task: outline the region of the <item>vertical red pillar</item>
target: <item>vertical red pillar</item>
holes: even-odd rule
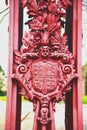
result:
[[[13,61],[13,51],[15,50],[19,50],[21,42],[20,38],[22,37],[22,9],[21,9],[19,0],[10,0],[10,12],[9,35],[10,33],[9,42],[9,66],[8,79],[8,83],[7,102],[6,119],[6,123],[5,130],[20,130],[20,126],[21,108],[21,101],[20,96],[17,95],[18,90],[16,86],[16,80],[12,80],[11,76],[13,74],[16,67],[16,66]],[[77,79],[74,83],[72,92],[68,93],[67,98],[71,98],[66,102],[66,106],[68,117],[70,117],[70,121],[68,118],[68,123],[67,130],[81,130],[83,129],[82,122],[82,101],[81,103],[82,97],[82,88],[81,84],[82,80],[81,67],[81,58],[82,52],[81,54],[82,46],[81,42],[82,36],[82,31],[81,24],[82,26],[81,20],[82,14],[81,16],[82,10],[81,11],[82,5],[82,1],[80,0],[73,0],[73,15],[72,22],[73,26],[72,31],[73,36],[71,36],[72,41],[72,45],[69,46],[71,47],[70,49],[73,53],[75,60],[75,67],[76,65],[78,76],[79,74],[78,81]],[[70,102],[71,100],[71,104]]]
[[[71,91],[66,94],[65,107],[65,126],[66,130],[73,130],[72,125],[73,127],[72,120],[72,91]],[[72,19],[73,11],[72,13],[73,9],[72,10],[73,6],[70,7],[68,7],[66,21],[66,33],[68,36],[68,44],[70,52],[72,52]]]
[[[75,58],[75,61],[76,65],[75,65],[77,68],[77,72],[79,76],[77,81],[74,83],[73,88],[73,130],[82,130],[83,128],[82,111],[82,71],[81,73],[82,69],[82,59],[81,61],[82,57],[82,0],[73,0],[73,42],[72,40],[73,44],[73,54]]]
[[[73,6],[68,9],[67,12],[67,18],[66,31],[68,35],[68,41],[69,49],[73,54],[75,60],[75,64],[78,75],[78,79],[75,81],[74,79],[73,86],[72,92],[67,93],[65,107],[66,107],[65,112],[65,118],[66,130],[83,130],[83,125],[82,108],[82,1],[80,0],[72,0]]]
[[[18,92],[16,85],[18,85],[14,82],[16,81],[13,81],[11,77],[14,72],[15,68],[15,63],[13,61],[13,52],[15,49],[18,50],[21,43],[20,40],[20,38],[22,34],[22,11],[21,6],[19,2],[19,0],[11,0],[9,1],[10,5],[9,22],[9,58],[8,62],[9,60],[8,71],[8,82],[7,95],[6,116],[6,121],[5,130],[20,130],[20,125],[21,109],[21,100],[20,96],[17,95],[17,90]]]

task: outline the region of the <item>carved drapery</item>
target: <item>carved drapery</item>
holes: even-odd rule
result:
[[[61,30],[63,29],[65,25],[66,11],[68,7],[68,6],[72,6],[72,3],[68,0],[57,0],[59,1],[53,0],[22,0],[20,1],[22,4],[23,8],[27,7],[28,11],[27,12],[29,19],[26,23],[29,27],[29,31],[25,33],[23,37],[22,38],[22,43],[23,43],[20,49],[20,51],[14,51],[14,61],[17,65],[15,72],[12,76],[12,78],[17,80],[20,87],[20,91],[19,94],[25,97],[25,98],[33,103],[33,110],[35,113],[34,121],[33,130],[45,130],[49,128],[51,130],[55,130],[54,116],[55,108],[55,104],[60,101],[65,100],[66,94],[66,93],[72,89],[71,81],[75,78],[79,76],[75,73],[74,59],[72,53],[69,51],[67,43],[68,38],[66,33]]]

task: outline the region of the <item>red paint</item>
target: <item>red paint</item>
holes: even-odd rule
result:
[[[20,26],[19,24],[20,22],[22,26],[22,20],[21,22],[22,16],[22,10],[19,3],[19,0],[14,1],[12,0],[10,2],[10,12],[9,17],[10,15],[9,26],[9,35],[10,33],[9,40],[9,56],[8,63],[9,61],[8,70],[8,79],[7,94],[7,98],[6,113],[6,119],[5,130],[19,130],[20,128],[20,121],[21,111],[18,111],[21,107],[20,102],[20,97],[16,95],[18,91],[16,81],[12,81],[12,78],[11,77],[14,71],[15,71],[15,67],[17,66],[13,61],[13,52],[14,50],[18,50],[19,38],[21,37],[22,29],[21,31]],[[20,9],[21,15],[20,17],[19,11]],[[20,32],[19,34],[19,30],[20,28]],[[18,108],[19,106],[19,109]]]
[[[22,10],[19,6],[19,0],[15,1],[17,2],[11,1],[10,2],[10,50],[9,54],[11,55],[11,57],[9,56],[9,73],[8,86],[7,103],[6,126],[6,130],[20,130],[20,116],[20,111],[17,111],[22,108],[17,109],[22,105],[17,105],[21,102],[17,98],[17,93],[20,95],[24,96],[25,98],[33,103],[33,111],[35,112],[33,130],[45,130],[49,129],[51,130],[55,130],[55,119],[54,121],[55,104],[58,102],[66,99],[66,96],[67,92],[71,91],[72,87],[72,80],[78,77],[78,76],[75,71],[74,60],[73,54],[69,51],[67,41],[68,38],[66,33],[62,34],[61,31],[65,23],[63,22],[61,18],[66,16],[66,11],[68,7],[72,5],[72,3],[68,0],[59,0],[56,4],[55,0],[50,0],[46,1],[42,0],[41,1],[29,0],[21,0],[22,5],[23,9],[25,7],[29,8],[27,13],[30,18],[26,23],[29,27],[30,27],[31,31],[25,32],[24,36],[22,37],[20,33],[22,28],[22,18],[19,16],[22,14]],[[20,89],[20,91],[18,91],[17,86],[17,82]],[[75,95],[76,90],[73,89],[73,94]],[[73,107],[73,111],[76,104],[74,102]],[[22,45],[18,44],[20,43],[20,38],[22,42]],[[17,122],[19,122],[19,127],[17,127]],[[73,118],[74,119],[75,119],[74,115],[75,113],[74,111]],[[76,122],[73,122],[73,127],[74,129],[74,123]],[[73,27],[73,31],[74,33],[74,29]],[[13,54],[14,51],[14,56]],[[13,62],[14,59],[14,64]],[[8,118],[9,115],[9,120]]]
[[[65,99],[66,93],[71,90],[70,82],[75,78],[78,76],[75,72],[74,67],[74,60],[72,55],[73,54],[69,52],[67,42],[67,35],[63,34],[64,35],[61,34],[62,22],[60,18],[65,16],[66,15],[64,10],[61,10],[60,5],[63,5],[59,3],[61,2],[56,3],[55,0],[53,1],[42,2],[38,1],[38,3],[35,1],[30,2],[28,1],[24,1],[22,0],[23,7],[27,6],[28,10],[27,14],[33,19],[27,22],[27,23],[31,30],[30,32],[26,32],[23,38],[22,39],[23,44],[21,47],[20,51],[14,51],[14,60],[17,65],[16,71],[13,75],[12,78],[16,79],[17,80],[20,87],[21,88],[19,94],[23,96],[28,100],[32,101],[33,102],[35,115],[34,121],[35,123],[33,127],[33,130],[37,130],[41,129],[44,130],[48,128],[52,129],[50,130],[55,130],[54,117],[55,103]],[[63,7],[66,11],[67,6],[72,4],[71,3],[64,3]]]
[[[77,70],[77,72],[79,75],[78,81],[75,82],[73,88],[73,130],[83,130],[83,122],[82,118],[83,120],[82,113],[82,1],[80,0],[75,1],[75,0],[73,2],[73,54],[75,58]]]

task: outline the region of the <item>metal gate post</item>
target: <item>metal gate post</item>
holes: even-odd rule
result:
[[[73,54],[75,58],[76,68],[77,66],[77,72],[79,76],[78,81],[75,82],[73,88],[73,130],[82,130],[83,128],[83,124],[82,109],[82,0],[73,0]]]
[[[74,59],[72,53],[68,48],[67,39],[67,35],[61,33],[61,28],[63,28],[65,23],[63,20],[64,17],[66,17],[66,11],[68,7],[72,5],[72,3],[68,0],[59,0],[57,4],[55,0],[43,0],[39,1],[31,0],[10,0],[10,23],[9,30],[10,34],[9,55],[9,70],[8,83],[7,104],[6,123],[5,130],[20,130],[21,103],[21,99],[18,93],[33,103],[33,109],[35,113],[34,121],[33,130],[55,130],[54,115],[56,102],[64,100],[70,96],[72,105],[68,109],[68,104],[66,105],[66,109],[70,110],[72,118],[70,122],[72,126],[71,130],[82,130],[82,125],[81,121],[82,121],[81,90],[81,85],[79,89],[79,85],[81,84],[81,62],[79,56],[81,57],[81,44],[79,45],[81,41],[81,29],[79,28],[81,25],[81,19],[79,23],[79,13],[81,10],[81,1],[73,1],[73,28],[72,46],[71,48],[75,58],[77,68],[77,72],[79,75],[79,80],[74,83],[72,91],[67,96],[67,92],[71,91],[72,85],[72,80],[78,77],[75,71],[74,63]],[[25,33],[22,38],[22,20],[23,22],[22,14],[22,10],[20,6],[20,2],[22,2],[22,8],[27,7],[28,11],[27,13],[30,19],[26,22],[31,30]],[[70,127],[67,127],[67,130],[70,130]],[[19,87],[17,89],[17,82]],[[22,45],[20,44],[22,40]],[[14,51],[14,56],[13,54]],[[14,58],[14,63],[13,61]],[[81,120],[80,119],[81,116]]]
[[[68,35],[69,39],[68,38],[68,43],[70,51],[73,53],[75,60],[75,65],[77,69],[76,70],[78,74],[79,75],[78,80],[75,81],[72,88],[72,92],[67,93],[66,98],[67,96],[65,106],[66,106],[65,113],[65,118],[66,130],[83,130],[83,125],[82,108],[82,1],[80,0],[72,0],[73,4],[73,7],[72,8],[70,7],[67,12],[67,22],[66,31]]]
[[[73,125],[72,110],[72,103],[73,105],[72,100],[72,90],[66,94],[65,107],[65,129],[68,130],[73,130]],[[72,17],[73,19],[73,6],[71,7],[69,7],[67,11],[66,26],[66,32],[68,36],[68,44],[70,52],[72,52],[72,35],[73,31],[72,30],[72,24],[73,26],[72,22],[73,23]],[[74,81],[75,83],[75,80]],[[72,88],[73,90],[73,87]]]
[[[9,58],[8,63],[9,61],[8,66],[8,82],[7,93],[7,97],[6,114],[6,119],[5,130],[20,130],[20,124],[21,108],[21,98],[18,94],[17,96],[18,90],[17,85],[15,81],[12,81],[12,77],[11,79],[12,73],[14,73],[16,65],[15,64],[13,61],[13,53],[15,49],[18,50],[21,42],[20,39],[21,36],[22,38],[22,11],[20,3],[19,5],[19,0],[10,0],[9,3],[10,8],[9,19]]]

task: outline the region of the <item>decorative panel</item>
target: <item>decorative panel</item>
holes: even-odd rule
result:
[[[14,61],[16,65],[14,73],[12,75],[12,79],[17,81],[20,91],[18,94],[22,95],[26,99],[32,102],[33,104],[33,110],[35,113],[34,119],[33,130],[45,130],[49,129],[51,130],[55,130],[54,114],[55,110],[55,104],[58,102],[66,100],[66,93],[72,90],[72,83],[73,79],[77,78],[78,76],[75,71],[74,60],[74,58],[72,54],[69,50],[67,42],[68,41],[68,37],[66,33],[65,34],[66,18],[66,12],[68,7],[73,5],[72,4],[69,0],[57,0],[59,1],[53,0],[20,0],[21,3],[23,8],[27,7],[27,11],[28,19],[25,24],[29,27],[29,31],[25,31],[24,35],[25,36],[21,37],[22,44],[20,48],[20,51],[16,50],[14,50]]]

